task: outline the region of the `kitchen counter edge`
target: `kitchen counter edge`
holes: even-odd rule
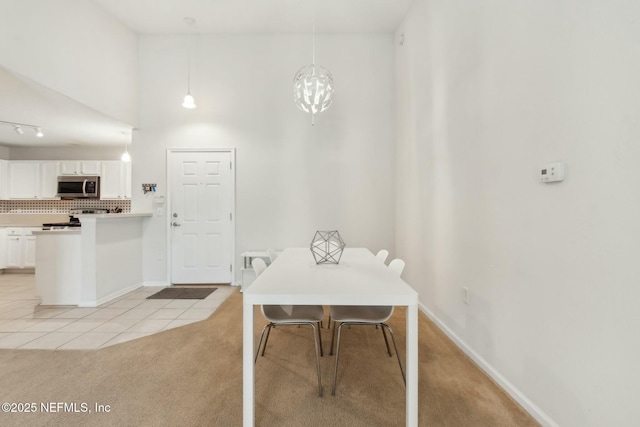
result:
[[[78,234],[78,236],[81,232],[80,227],[74,227],[76,228],[62,229],[38,230],[31,231],[33,235],[48,234],[48,235],[55,234]]]
[[[126,218],[141,217],[151,217],[153,213],[111,213],[107,214],[79,214],[73,215],[81,221],[84,218],[108,219]]]

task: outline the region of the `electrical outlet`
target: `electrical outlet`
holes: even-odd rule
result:
[[[462,292],[463,302],[468,305],[469,303],[469,290],[467,287],[463,287],[462,290]]]

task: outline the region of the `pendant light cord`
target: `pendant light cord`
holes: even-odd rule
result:
[[[316,14],[315,5],[315,0],[312,0],[312,52],[312,65],[316,66],[315,65],[315,12]]]
[[[194,20],[190,18],[187,19],[189,19],[188,24],[187,45],[188,43],[188,69],[187,88],[187,92],[190,96],[190,71],[191,67],[192,41],[191,31]]]
[[[190,94],[190,78],[191,58],[191,24],[189,24],[188,29],[187,39],[188,49],[188,70],[187,89],[187,93]]]

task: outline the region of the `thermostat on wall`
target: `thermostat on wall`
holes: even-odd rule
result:
[[[563,181],[564,177],[564,162],[556,162],[545,164],[540,166],[540,181],[545,183]]]

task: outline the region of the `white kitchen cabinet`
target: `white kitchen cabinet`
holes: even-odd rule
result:
[[[6,199],[8,196],[8,160],[0,160],[0,199]]]
[[[9,186],[8,195],[10,199],[37,199],[39,194],[39,188],[40,162],[34,161],[10,161],[8,165],[8,180]]]
[[[36,252],[36,236],[30,234],[22,237],[21,248],[22,252],[21,256],[22,262],[22,267],[27,268],[35,268]]]
[[[7,264],[7,250],[6,252],[7,244],[7,233],[6,228],[2,227],[0,227],[0,269],[5,269]]]
[[[78,161],[62,161],[60,162],[59,163],[59,169],[60,175],[78,175],[79,173],[80,168],[79,163]]]
[[[59,162],[55,161],[44,161],[40,163],[40,180],[39,193],[38,197],[42,199],[56,199],[57,191],[57,178],[59,174]]]
[[[101,170],[101,161],[81,161],[80,163],[80,167],[81,175],[99,175]]]
[[[20,268],[22,263],[21,262],[21,236],[11,235],[7,236],[6,245],[6,268]]]
[[[123,164],[124,182],[124,199],[131,199],[132,191],[132,177],[131,162],[127,162]]]
[[[35,268],[36,241],[36,237],[31,233],[39,228],[15,227],[6,229],[6,259],[5,268]]]
[[[83,175],[96,176],[100,175],[100,171],[101,161],[60,161],[60,175]]]
[[[100,177],[101,181],[100,194],[100,199],[124,199],[131,198],[131,174],[130,163],[127,163],[119,161],[103,161],[102,164]]]

